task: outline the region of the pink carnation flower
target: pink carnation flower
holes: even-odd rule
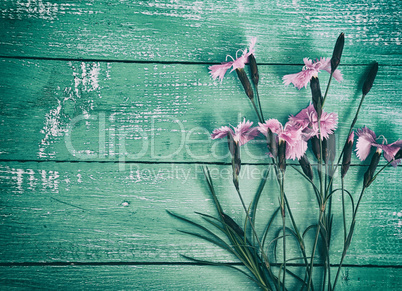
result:
[[[265,123],[259,123],[258,129],[263,135],[267,136],[269,128],[273,133],[277,134],[277,144],[281,138],[283,140],[287,143],[286,146],[286,159],[299,159],[303,156],[307,149],[307,142],[303,139],[302,134],[302,129],[294,124],[289,122],[285,124],[285,128],[277,119],[270,119],[265,121]]]
[[[358,139],[356,145],[356,154],[358,158],[362,161],[366,159],[370,153],[371,147],[375,147],[381,149],[384,153],[384,158],[394,166],[397,166],[401,161],[401,159],[395,160],[394,159],[395,156],[402,147],[402,140],[399,140],[388,145],[385,137],[382,144],[377,143],[377,139],[376,135],[373,131],[366,127],[362,128],[357,131]]]
[[[318,73],[322,70],[324,70],[331,74],[331,58],[322,58],[318,59],[314,62],[308,58],[304,58],[303,60],[305,64],[301,72],[287,75],[283,76],[283,83],[288,86],[291,82],[296,88],[300,89],[307,86],[312,77],[318,77]],[[333,77],[339,82],[343,80],[341,72],[337,69],[333,72]]]
[[[211,135],[211,139],[223,138],[230,134],[232,135],[234,141],[240,145],[240,146],[255,138],[258,134],[258,132],[257,128],[251,128],[253,122],[247,121],[244,119],[242,123],[241,121],[237,127],[233,127],[233,129],[227,126],[223,126],[217,129],[215,129]]]
[[[213,65],[208,68],[210,71],[211,76],[214,80],[218,78],[222,81],[228,69],[232,67],[232,69],[230,72],[240,68],[244,68],[245,64],[248,62],[248,58],[250,55],[254,53],[254,46],[256,42],[256,37],[253,37],[250,43],[249,48],[244,50],[242,55],[239,57],[237,57],[237,51],[236,54],[236,59],[234,59],[229,54],[226,58],[227,60],[228,56],[234,60],[229,62],[224,62],[219,65]]]
[[[295,123],[303,129],[303,133],[306,139],[307,140],[314,136],[319,137],[318,116],[314,107],[311,103],[308,107],[302,110],[295,116],[290,116],[288,121]],[[322,138],[327,139],[334,131],[337,127],[338,119],[338,115],[335,113],[328,113],[323,111],[321,115],[320,122],[320,126]]]

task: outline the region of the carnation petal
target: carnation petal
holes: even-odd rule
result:
[[[401,162],[401,159],[395,160],[394,161],[395,156],[400,149],[401,151],[402,145],[402,140],[399,140],[395,142],[390,144],[379,145],[379,146],[384,152],[384,158],[389,162],[395,167]]]
[[[371,146],[376,145],[376,136],[374,132],[365,126],[364,128],[360,129],[357,131],[358,139],[356,145],[356,154],[358,158],[362,161],[366,159],[370,152]]]
[[[259,123],[259,125],[258,130],[263,134],[266,136],[269,128],[273,133],[274,133],[278,134],[282,132],[283,128],[282,124],[276,119],[268,119],[270,120],[266,120],[265,123]]]
[[[226,62],[219,65],[213,65],[207,68],[211,71],[210,72],[211,76],[214,80],[218,78],[222,81],[228,69],[232,66],[233,62]]]

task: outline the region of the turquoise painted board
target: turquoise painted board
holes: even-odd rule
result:
[[[194,227],[168,215],[166,209],[206,224],[194,211],[217,215],[202,169],[209,166],[223,209],[242,227],[246,217],[232,182],[232,168],[226,140],[210,140],[211,131],[223,125],[235,125],[245,117],[257,124],[258,119],[235,73],[227,74],[222,82],[210,79],[207,66],[223,62],[228,54],[235,56],[238,49],[245,49],[253,36],[257,37],[255,52],[260,72],[259,90],[265,117],[285,122],[290,114],[294,115],[309,104],[311,97],[310,88],[298,90],[282,84],[282,76],[302,70],[304,58],[330,57],[339,32],[345,32],[345,45],[340,66],[344,79],[341,83],[333,80],[324,110],[340,114],[336,140],[337,153],[341,152],[361,96],[362,85],[373,62],[380,63],[377,78],[361,109],[355,128],[368,126],[391,143],[401,138],[402,127],[401,76],[401,11],[399,1],[289,1],[183,1],[54,1],[4,0],[0,5],[0,290],[18,289],[257,290],[259,286],[234,269],[200,264],[186,259],[182,255],[224,263],[239,268],[239,262],[234,256],[206,241],[177,231],[195,231]],[[338,281],[337,290],[385,289],[400,290],[402,251],[401,166],[394,168],[388,165],[366,191],[359,207],[355,233]],[[297,161],[289,161],[286,176],[285,189],[293,215],[303,232],[317,221],[319,211],[311,185],[296,172],[301,169]],[[242,147],[240,188],[247,205],[252,201],[265,169],[272,169],[264,138],[260,137]],[[343,247],[342,204],[341,192],[335,192],[332,201],[334,224],[332,231],[337,238],[332,241],[329,255],[333,282]],[[277,177],[271,171],[258,208],[256,230],[261,233],[270,214],[279,207]],[[345,183],[356,203],[362,183],[361,179],[371,159],[361,162],[353,155]],[[282,246],[271,244],[267,251],[276,274],[282,259]],[[317,265],[313,282],[314,290],[321,290],[321,252],[315,261]],[[300,257],[300,252],[294,240],[287,238],[287,259]],[[273,222],[267,241],[276,239],[275,231],[281,229],[282,221],[279,215]],[[288,270],[302,275],[301,258],[289,262]],[[287,273],[287,290],[300,290],[300,283]],[[311,254],[315,231],[311,230],[306,233],[307,252]],[[330,76],[325,71],[319,74],[322,91]],[[334,175],[334,190],[341,187],[339,168]],[[308,152],[309,160],[317,167],[313,154]],[[350,224],[352,220],[350,211],[345,217]],[[346,199],[347,209],[351,207],[350,199]],[[382,158],[379,167],[387,164]]]

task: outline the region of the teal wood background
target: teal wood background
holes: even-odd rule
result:
[[[368,126],[392,142],[402,137],[401,69],[402,61],[401,2],[396,0],[332,1],[265,0],[261,1],[166,1],[82,1],[2,0],[0,8],[0,289],[32,289],[233,290],[257,289],[251,281],[231,269],[194,264],[179,255],[236,264],[236,259],[208,243],[180,233],[176,229],[193,229],[167,214],[165,209],[196,218],[194,210],[216,215],[202,172],[202,165],[207,163],[213,173],[223,173],[221,178],[214,176],[223,206],[238,223],[245,218],[231,184],[230,161],[225,143],[210,140],[209,135],[214,128],[247,118],[256,122],[255,115],[234,73],[226,76],[222,83],[211,80],[207,67],[220,62],[240,48],[245,48],[252,37],[257,36],[255,57],[260,65],[260,93],[265,116],[283,121],[309,104],[310,90],[282,86],[282,75],[300,71],[303,57],[330,57],[339,32],[345,32],[345,47],[340,68],[346,80],[332,83],[325,110],[337,112],[340,116],[337,143],[340,151],[359,102],[362,82],[373,60],[379,62],[379,70],[375,84],[364,104],[356,127]],[[359,210],[358,225],[338,286],[342,290],[399,290],[402,280],[402,248],[401,167],[388,167],[367,191]],[[247,202],[251,201],[266,163],[261,139],[247,145],[242,154],[244,177],[240,183]],[[308,185],[299,179],[295,171],[288,168],[286,191],[296,217],[305,220],[302,230],[317,219],[316,211],[310,208],[314,197],[308,194]],[[346,183],[349,189],[360,189],[362,175],[368,163],[354,159]],[[277,197],[266,191],[259,211],[266,214],[277,207]],[[331,249],[332,262],[336,268],[342,248],[342,240],[335,240]],[[333,232],[341,233],[341,213],[336,212],[339,225]],[[340,209],[340,197],[334,197],[334,209]],[[329,76],[322,72],[320,80],[324,85]],[[276,187],[271,178],[267,187]]]

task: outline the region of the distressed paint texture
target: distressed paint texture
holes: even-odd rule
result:
[[[302,58],[330,57],[336,38],[341,31],[346,35],[344,51],[340,67],[345,81],[332,83],[325,110],[338,113],[337,149],[340,153],[361,96],[362,84],[372,62],[379,61],[379,70],[374,86],[364,102],[356,127],[368,126],[391,143],[402,137],[401,68],[401,12],[399,0],[356,1],[277,1],[183,1],[81,1],[5,0],[0,3],[0,282],[1,288],[80,289],[245,290],[258,288],[252,281],[230,269],[189,263],[181,254],[233,264],[237,263],[235,258],[215,246],[176,231],[193,229],[168,215],[166,209],[198,220],[195,211],[216,215],[202,172],[204,163],[210,168],[223,208],[239,223],[246,219],[231,183],[231,168],[226,141],[212,141],[209,136],[213,129],[226,124],[236,124],[245,117],[257,124],[257,118],[235,74],[227,74],[222,83],[211,79],[207,68],[246,46],[252,37],[257,36],[255,55],[260,66],[260,94],[265,118],[276,118],[283,122],[310,103],[311,90],[282,86],[282,76],[302,70]],[[359,209],[358,226],[339,281],[339,290],[385,289],[400,290],[402,251],[401,167],[387,167],[367,191]],[[240,184],[247,203],[251,201],[269,161],[264,138],[260,137],[243,148]],[[296,219],[303,219],[302,230],[316,221],[317,211],[308,183],[299,179],[296,171],[289,166],[286,189]],[[269,214],[278,207],[275,178],[270,176],[259,208],[261,221],[266,221]],[[345,184],[355,198],[361,188],[361,177],[370,161],[360,162],[354,156]],[[332,232],[341,234],[341,197],[336,191],[333,201],[335,225]],[[337,264],[342,250],[341,235],[331,245],[331,263]],[[289,256],[300,256],[295,246],[289,246]],[[328,74],[322,73],[320,80],[323,87],[328,80]],[[280,229],[280,218],[272,224]],[[308,240],[313,240],[313,232],[308,232]]]

